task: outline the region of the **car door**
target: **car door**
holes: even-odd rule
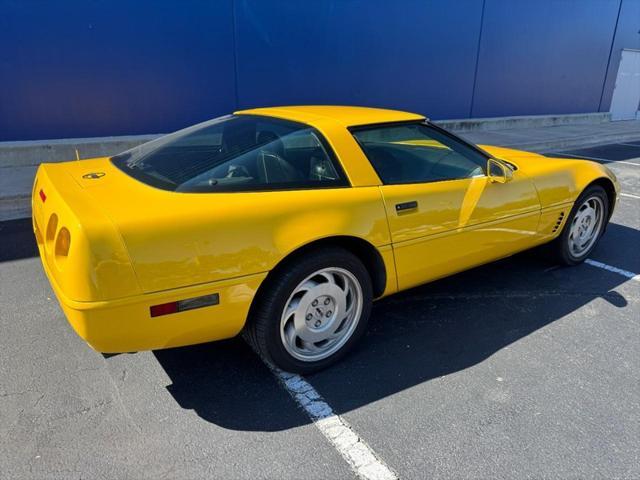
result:
[[[488,157],[481,151],[432,125],[414,122],[353,129],[353,133],[367,155],[383,183],[380,188],[383,195],[394,252],[399,288],[404,289],[509,255],[534,244],[537,232],[540,209],[537,193],[531,180],[516,169],[506,183],[495,182],[487,175],[486,168]]]

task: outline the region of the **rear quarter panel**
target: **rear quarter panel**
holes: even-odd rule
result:
[[[332,236],[354,236],[380,248],[390,245],[389,232],[381,194],[377,186],[366,187],[242,193],[177,193],[155,189],[131,179],[110,164],[105,164],[102,169],[114,179],[88,190],[104,207],[122,235],[142,290],[147,293],[244,276],[269,271],[291,252],[313,241]]]

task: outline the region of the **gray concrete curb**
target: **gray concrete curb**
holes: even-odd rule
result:
[[[493,131],[500,130],[532,128],[565,125],[596,125],[602,123],[610,122],[610,113],[606,112],[597,112],[595,113],[552,115],[518,116],[470,119],[446,120],[433,122],[443,127],[456,132]]]
[[[613,143],[618,143],[630,141],[636,141],[640,139],[640,131],[633,133],[617,133],[585,136],[534,142],[503,142],[500,146],[528,151],[534,151],[538,153],[544,153],[568,149],[588,147]],[[471,134],[459,133],[460,136],[474,143],[479,144],[493,145],[493,143],[475,139]]]
[[[43,163],[67,161],[76,159],[76,149],[81,158],[93,158],[103,156],[110,156],[154,139],[162,134],[149,134],[147,135],[63,139],[28,141],[0,142],[0,168],[4,167],[37,165]]]
[[[0,198],[0,221],[14,220],[16,219],[29,218],[31,215],[31,200],[30,193],[26,195],[9,197],[5,198]]]

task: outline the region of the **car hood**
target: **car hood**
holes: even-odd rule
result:
[[[603,165],[593,161],[581,159],[550,157],[535,153],[508,148],[484,145],[479,145],[483,150],[498,159],[504,160],[515,165],[519,171],[531,179],[536,187],[542,208],[573,202],[588,184],[599,179],[605,179],[610,180],[616,193],[620,190],[619,184],[613,172]]]
[[[549,157],[536,153],[502,147],[485,145],[479,145],[479,147],[494,157],[500,159],[513,163],[519,168],[526,170],[527,168],[544,166],[552,168],[554,166],[573,162],[578,160]]]

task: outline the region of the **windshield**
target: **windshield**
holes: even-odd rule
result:
[[[113,163],[127,174],[149,185],[168,190],[182,192],[245,191],[277,189],[316,188],[346,186],[347,181],[330,148],[320,133],[310,126],[269,117],[249,115],[229,115],[196,125],[152,141],[112,157]]]

